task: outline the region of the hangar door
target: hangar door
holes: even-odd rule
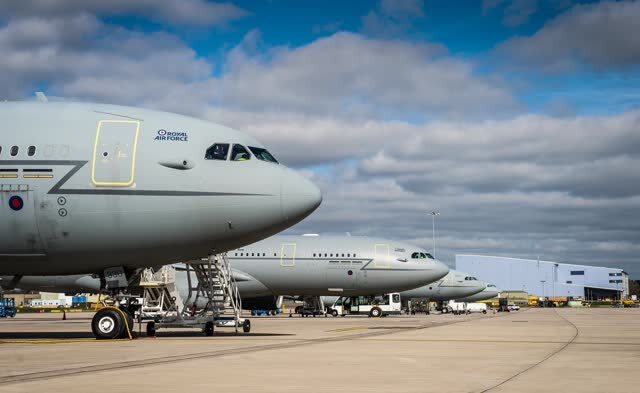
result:
[[[130,120],[100,120],[97,127],[93,158],[92,177],[93,184],[99,186],[124,187],[131,186],[134,181],[136,152],[140,121]]]

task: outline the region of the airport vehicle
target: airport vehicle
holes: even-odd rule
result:
[[[334,316],[344,316],[349,314],[354,315],[367,315],[370,317],[380,317],[390,315],[396,315],[401,314],[401,298],[399,293],[389,293],[391,294],[359,296],[353,296],[349,297],[343,296],[339,297],[329,309],[328,312]]]
[[[485,289],[475,294],[461,298],[456,299],[456,301],[461,302],[465,302],[469,303],[492,299],[499,295],[500,291],[494,284],[487,284]]]
[[[0,275],[38,275],[93,274],[100,278],[102,289],[119,294],[136,280],[142,268],[184,261],[196,260],[248,244],[275,234],[302,220],[321,204],[321,193],[311,182],[280,164],[256,139],[235,130],[205,121],[163,112],[113,105],[58,102],[2,102],[0,106],[0,117],[3,128],[0,152]],[[109,309],[96,313],[94,333],[101,338],[111,338],[125,323],[126,315]]]
[[[15,306],[15,300],[12,298],[4,298],[0,297],[0,318],[3,318],[10,317],[12,318],[16,316],[17,310]]]
[[[454,315],[463,314],[468,314],[477,312],[486,314],[488,308],[486,304],[482,303],[462,302],[452,300],[447,303],[446,309],[447,308],[449,312],[453,313]]]
[[[507,306],[509,311],[518,311],[520,308],[521,307],[515,304],[508,304],[508,306]]]

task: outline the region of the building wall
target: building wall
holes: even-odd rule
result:
[[[471,274],[482,280],[495,284],[499,289],[512,291],[521,290],[535,296],[556,297],[584,297],[585,293],[584,287],[592,287],[623,291],[623,297],[628,293],[628,275],[620,269],[558,263],[554,262],[490,256],[472,255],[456,255],[456,269]],[[609,281],[623,281],[618,283]]]

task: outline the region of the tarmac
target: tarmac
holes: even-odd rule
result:
[[[20,314],[14,319],[0,319],[0,392],[168,392],[238,391],[243,392],[517,392],[629,392],[638,390],[640,375],[637,370],[640,358],[640,309],[600,309],[525,309],[518,312],[493,314],[406,316],[380,318],[352,317],[339,318],[252,317],[252,333],[235,335],[230,328],[218,328],[214,337],[205,337],[197,331],[159,331],[157,338],[141,337],[135,340],[95,341],[90,334],[90,314],[69,314],[65,321],[60,314]]]

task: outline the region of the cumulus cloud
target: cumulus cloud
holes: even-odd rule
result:
[[[640,17],[640,2],[620,1],[576,6],[548,22],[533,35],[513,38],[500,45],[495,53],[503,59],[524,67],[536,67],[548,72],[567,72],[583,66],[597,70],[621,70],[638,69],[640,62],[640,36],[637,28]]]
[[[362,17],[362,30],[367,35],[377,37],[391,37],[399,35],[411,29],[413,23],[425,16],[423,0],[381,0],[378,5],[377,9],[372,10]]]
[[[451,114],[473,116],[498,108],[505,112],[514,111],[517,106],[507,88],[476,75],[471,64],[446,55],[441,46],[424,44],[415,44],[394,40],[376,40],[349,33],[338,33],[297,48],[278,47],[261,56],[252,56],[239,48],[232,52],[220,83],[221,100],[227,105],[255,110],[290,110],[307,113],[362,113],[368,116],[396,117],[417,114],[421,116],[437,117]]]
[[[247,16],[248,12],[230,3],[215,3],[204,0],[138,0],[134,1],[124,0],[112,0],[108,1],[94,0],[22,0],[18,1],[3,1],[0,5],[0,13],[5,17],[40,17],[44,18],[59,17],[84,13],[100,16],[134,15],[151,19],[159,22],[178,25],[219,26]]]
[[[12,19],[0,30],[0,51],[4,54],[0,59],[0,93],[5,99],[20,96],[28,89],[44,84],[49,86],[50,93],[70,97],[127,103],[145,103],[181,87],[183,83],[192,83],[208,79],[211,71],[211,65],[197,57],[194,51],[172,36],[162,32],[145,34],[106,25],[92,15],[81,14],[54,18],[33,17]]]
[[[282,162],[301,168],[321,186],[325,197],[320,210],[292,231],[297,232],[347,232],[409,240],[426,247],[431,247],[431,218],[425,213],[435,208],[442,212],[437,221],[438,255],[451,263],[455,253],[470,252],[551,259],[568,262],[621,266],[634,273],[640,220],[640,179],[635,169],[640,163],[640,111],[608,116],[575,116],[553,117],[522,113],[508,86],[490,75],[479,75],[471,62],[450,55],[443,47],[340,32],[299,47],[265,48],[257,31],[251,31],[242,43],[229,52],[216,73],[213,66],[177,37],[163,32],[142,33],[106,23],[91,12],[53,14],[47,18],[17,12],[0,27],[0,94],[19,97],[40,85],[47,86],[47,94],[152,107],[201,116],[246,131],[264,142]]]

